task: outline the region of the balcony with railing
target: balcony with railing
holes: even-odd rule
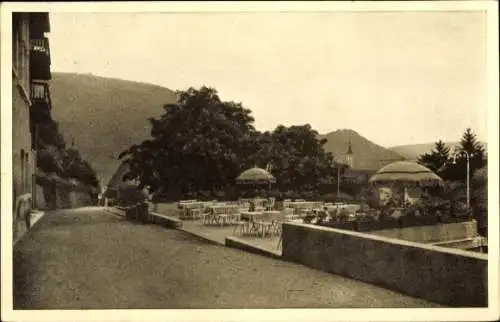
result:
[[[48,84],[44,83],[40,83],[32,82],[30,87],[30,97],[33,104],[34,105],[38,105],[42,104],[47,106],[50,110],[50,96]]]
[[[51,63],[49,42],[47,38],[42,38],[30,39],[30,71],[32,79],[38,79],[47,80],[51,78],[50,67]]]

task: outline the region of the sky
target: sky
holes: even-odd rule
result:
[[[487,118],[486,16],[480,12],[314,12],[207,13],[58,13],[50,13],[51,24],[50,41],[53,71],[83,73],[162,85],[174,90],[205,85],[216,88],[223,100],[240,102],[252,111],[259,130],[273,129],[278,125],[310,124],[320,133],[350,128],[376,143],[388,147],[398,145],[443,141],[458,141],[466,127],[471,127],[481,141],[487,138],[486,126]]]

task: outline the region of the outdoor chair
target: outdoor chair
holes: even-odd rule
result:
[[[239,202],[238,208],[240,212],[245,212],[249,211],[250,207],[250,203],[248,202],[241,202],[240,204]]]
[[[215,214],[216,224],[220,226],[223,226],[230,223],[231,217],[229,213],[229,208],[226,206],[224,206],[220,208],[215,208]]]
[[[271,236],[274,235],[279,232],[282,223],[285,219],[285,214],[282,212],[278,212],[274,213],[265,213],[263,217],[258,223],[260,229],[259,229],[263,237]]]
[[[277,247],[277,249],[281,249],[282,247],[283,236],[281,233],[280,236],[278,240]]]
[[[235,208],[237,209],[232,209],[232,212],[230,212],[230,220],[231,224],[236,224],[241,221],[241,212],[240,208]]]
[[[280,218],[277,219],[273,221],[273,225],[272,230],[275,235],[281,235],[282,231],[282,227],[283,223],[292,221],[294,217],[293,212],[293,208],[288,208],[284,210],[280,213]]]
[[[252,236],[258,236],[260,231],[260,227],[259,222],[249,222],[248,225],[248,234]]]
[[[191,219],[196,219],[200,218],[202,213],[203,213],[203,209],[201,208],[192,208],[188,210],[188,217]]]
[[[254,236],[259,236],[260,232],[262,231],[262,227],[261,222],[262,224],[262,219],[260,218],[254,218],[248,221],[248,234]]]
[[[234,236],[237,231],[239,228],[240,234],[240,235],[244,235],[248,233],[249,227],[249,223],[250,222],[239,219],[239,220],[232,223],[236,226],[234,226],[233,234]]]
[[[267,204],[267,210],[273,210],[275,206],[275,199],[274,197],[270,197]]]
[[[221,214],[217,216],[217,221],[218,225],[222,227],[222,226],[231,225],[231,218],[229,214]]]
[[[213,213],[209,211],[210,212],[205,212],[200,215],[200,220],[203,225],[211,225],[215,223],[215,217]]]
[[[274,226],[272,222],[261,222],[259,223],[258,224],[260,229],[260,233],[263,238],[264,238],[271,235],[272,231],[272,229]]]

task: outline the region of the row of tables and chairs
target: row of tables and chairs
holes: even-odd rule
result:
[[[219,202],[215,200],[207,202],[203,202],[195,200],[184,200],[179,202],[179,218],[184,219],[199,220],[202,225],[207,226],[221,227],[234,226],[233,234],[238,234],[245,236],[267,237],[272,236],[281,235],[281,231],[282,223],[295,220],[301,220],[307,217],[323,214],[330,216],[334,216],[341,212],[356,212],[356,205],[349,205],[342,203],[328,203],[317,201],[293,200],[285,199],[280,210],[276,210],[275,199],[271,198],[267,199],[263,198],[246,199],[242,199],[232,202]]]

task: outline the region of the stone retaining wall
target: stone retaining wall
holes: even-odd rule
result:
[[[487,255],[406,241],[363,233],[304,224],[286,223],[283,227],[283,258],[314,268],[367,282],[413,296],[445,305],[456,307],[487,307]]]

